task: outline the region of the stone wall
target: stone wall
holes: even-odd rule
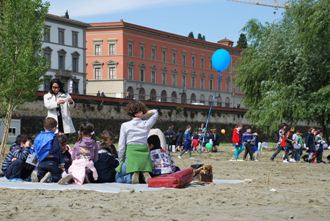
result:
[[[111,130],[117,137],[119,134],[120,124],[130,119],[126,114],[125,107],[129,100],[116,98],[107,98],[91,96],[72,96],[75,101],[75,105],[71,110],[72,119],[78,131],[80,123],[87,121],[94,123],[97,134],[105,129]],[[194,128],[198,128],[202,122],[206,121],[209,109],[209,106],[196,106],[187,104],[165,103],[145,101],[146,105],[151,109],[153,108],[158,109],[160,116],[155,126],[165,131],[171,123],[174,125],[176,130],[181,127],[184,130],[189,123]],[[21,119],[22,133],[34,134],[42,130],[42,120],[47,115],[47,111],[44,107],[42,97],[43,94],[39,93],[36,100],[21,106],[16,109],[13,117]],[[240,123],[246,125],[250,123],[244,117],[245,109],[213,107],[208,128],[226,129],[227,133],[222,139],[230,142],[231,131],[235,124]]]

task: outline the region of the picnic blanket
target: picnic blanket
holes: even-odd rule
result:
[[[10,181],[3,177],[0,180],[0,188],[13,189],[18,189],[41,190],[85,190],[101,192],[108,193],[133,192],[157,191],[168,189],[169,188],[149,188],[147,184],[132,184],[112,183],[92,184],[92,183],[81,185],[72,184],[70,185],[60,185],[56,183],[43,183],[21,182],[14,182]],[[221,185],[230,185],[239,184],[245,182],[242,180],[226,180],[214,179],[214,184]]]

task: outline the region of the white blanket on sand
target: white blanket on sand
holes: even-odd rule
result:
[[[167,188],[150,188],[145,184],[129,184],[113,183],[91,184],[78,185],[74,184],[66,185],[60,185],[56,183],[41,183],[23,182],[17,181],[19,182],[14,182],[10,181],[5,178],[0,178],[0,188],[14,189],[47,190],[85,190],[101,192],[109,193],[130,192],[156,191],[160,190],[169,189]],[[241,180],[224,180],[214,179],[214,184],[238,184],[245,181]]]

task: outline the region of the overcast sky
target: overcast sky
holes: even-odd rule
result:
[[[240,34],[242,29],[248,20],[255,18],[262,22],[273,22],[281,19],[282,15],[283,9],[276,10],[270,7],[266,7],[241,3],[225,0],[49,0],[51,5],[49,12],[56,15],[64,15],[67,9],[71,18],[89,23],[96,22],[107,22],[118,21],[123,18],[124,21],[152,28],[177,34],[187,36],[192,30],[196,38],[199,33],[206,36],[207,41],[215,42],[226,37],[232,40],[236,43]],[[255,0],[260,2],[263,1],[271,4],[274,2],[282,3],[286,0]],[[252,0],[241,0],[244,1],[254,1]]]

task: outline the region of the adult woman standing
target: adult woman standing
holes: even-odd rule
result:
[[[58,124],[58,133],[61,134],[66,134],[75,133],[75,129],[71,118],[69,108],[73,106],[74,102],[70,95],[66,93],[65,92],[63,88],[63,83],[58,79],[52,79],[50,82],[50,91],[46,94],[44,96],[44,106],[47,108],[48,112],[47,117],[51,117],[57,120]]]

